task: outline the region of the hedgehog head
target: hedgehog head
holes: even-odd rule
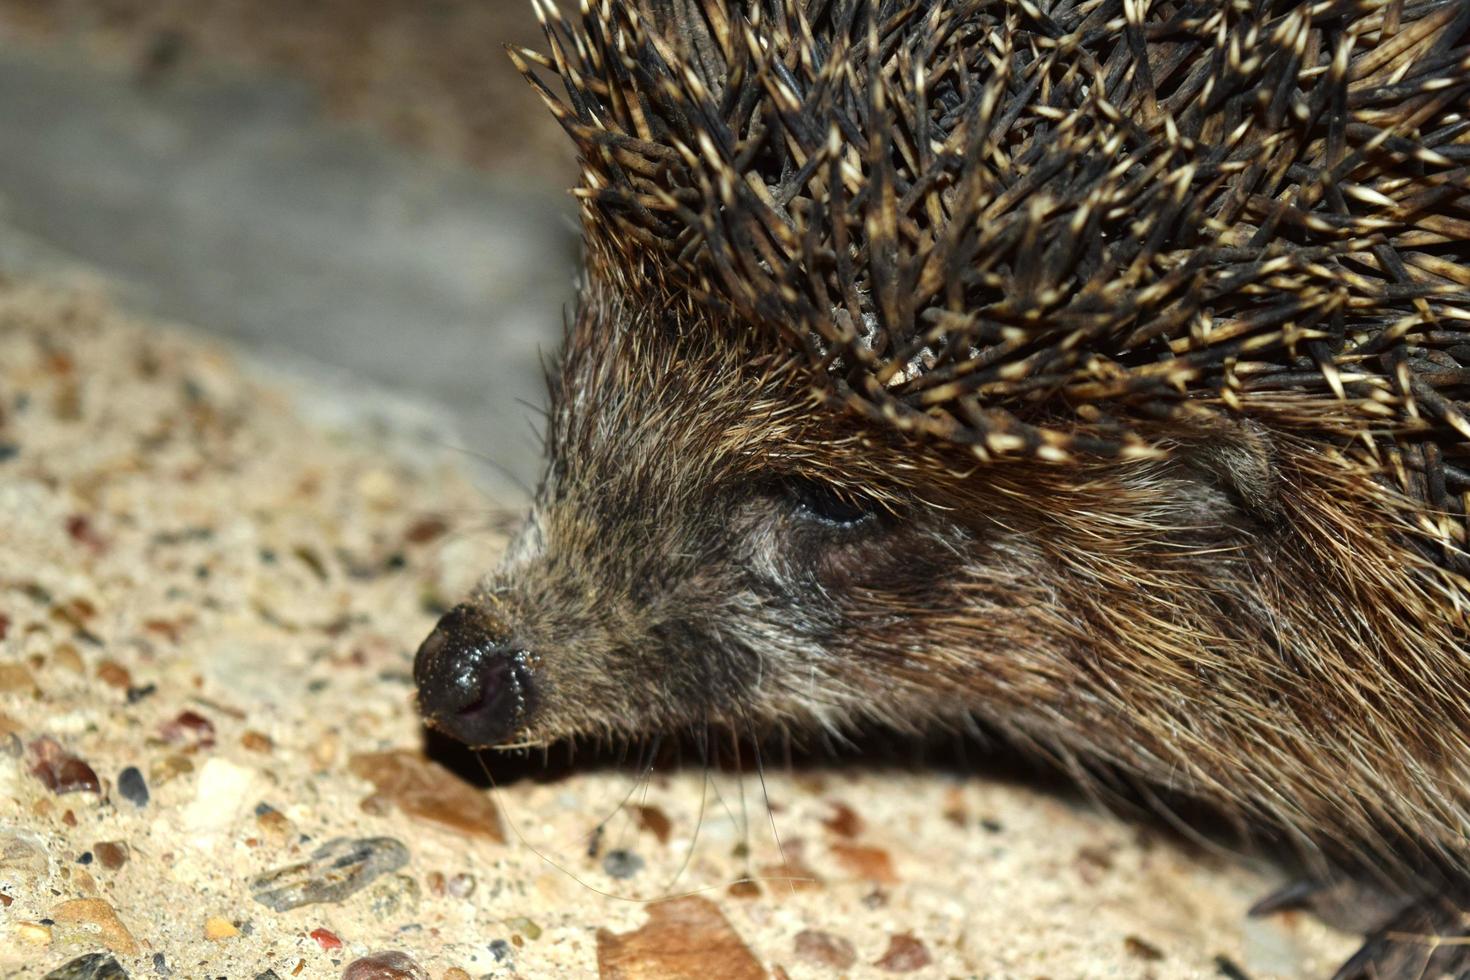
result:
[[[1016,738],[1188,779],[1192,793],[1230,797],[1230,732],[1287,703],[1303,731],[1342,723],[1342,705],[1301,699],[1300,672],[1324,654],[1311,628],[1336,589],[1387,595],[1376,615],[1421,619],[1462,585],[1464,415],[1469,225],[1466,9],[1462,4],[1224,3],[830,0],[587,0],[575,21],[541,3],[549,49],[514,55],[578,146],[588,271],[553,391],[547,471],[526,527],[498,572],[441,623],[417,657],[420,702],[430,723],[475,745],[544,741],[572,734],[636,734],[721,723],[840,729],[858,717],[909,727],[983,714]],[[1363,624],[1342,622],[1361,656],[1411,655]],[[1353,561],[1371,563],[1377,585],[1357,580]]]

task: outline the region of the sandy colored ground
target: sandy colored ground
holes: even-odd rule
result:
[[[468,977],[871,976],[1053,978],[1230,976],[1223,963],[1251,978],[1324,976],[1355,944],[1304,915],[1247,921],[1244,909],[1278,881],[1032,787],[938,772],[854,768],[769,775],[770,818],[755,779],[680,770],[640,784],[625,770],[580,772],[549,782],[522,780],[492,796],[427,761],[410,700],[411,654],[441,609],[494,560],[504,522],[470,484],[464,459],[382,421],[377,398],[297,383],[275,388],[210,340],[120,315],[99,295],[0,283],[0,974],[11,977]],[[353,961],[386,950],[404,955],[364,966]]]

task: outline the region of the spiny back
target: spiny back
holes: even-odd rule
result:
[[[1145,0],[649,0],[643,5],[591,0],[573,24],[542,1],[550,55],[515,54],[530,77],[536,64],[561,76],[565,99],[535,81],[582,152],[584,219],[594,277],[632,299],[666,310],[683,328],[737,331],[757,350],[791,351],[825,399],[893,427],[965,447],[983,459],[1162,453],[1149,427],[1229,411],[1295,430],[1386,474],[1418,506],[1448,565],[1465,541],[1470,345],[1470,5],[1461,0],[1152,2]]]

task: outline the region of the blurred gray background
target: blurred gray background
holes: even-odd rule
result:
[[[497,493],[535,481],[543,388],[540,357],[554,351],[573,292],[576,251],[572,153],[541,104],[507,62],[505,43],[536,43],[539,31],[526,0],[0,0],[0,271],[36,276],[85,267],[112,282],[126,306],[225,334],[266,358],[446,408],[458,432],[440,437],[488,460]]]

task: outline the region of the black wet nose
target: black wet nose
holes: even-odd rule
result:
[[[508,643],[503,627],[472,605],[459,605],[445,614],[417,652],[414,669],[420,711],[430,726],[472,746],[481,747],[501,742],[523,725],[534,704],[528,654]]]

